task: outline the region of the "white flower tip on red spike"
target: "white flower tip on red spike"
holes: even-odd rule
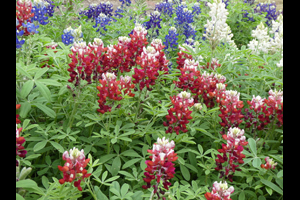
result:
[[[116,79],[116,77],[113,73],[107,72],[104,74],[102,74],[103,81],[104,80],[106,80],[111,81]]]
[[[94,45],[101,46],[99,45],[103,45],[103,41],[99,38],[94,38]]]
[[[151,44],[156,45],[162,45],[162,40],[160,39],[153,39],[151,43]]]
[[[224,85],[226,84],[221,83],[219,83],[217,84],[216,85],[217,90],[221,91],[219,90],[224,90],[226,86]]]
[[[69,152],[67,151],[65,151],[62,156],[64,161],[65,160],[68,158],[69,158]]]
[[[125,36],[121,36],[118,38],[119,42],[127,44],[131,41],[131,38]]]
[[[159,153],[160,159],[162,162],[165,158],[165,155],[167,154],[164,153]]]
[[[201,111],[202,110],[202,106],[201,103],[195,103],[194,106],[198,111]]]
[[[177,96],[183,99],[189,99],[191,95],[191,94],[185,91],[182,92],[177,95]]]

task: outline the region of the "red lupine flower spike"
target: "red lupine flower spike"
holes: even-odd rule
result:
[[[73,182],[74,180],[74,186],[78,188],[79,191],[83,191],[80,185],[81,181],[85,179],[83,178],[87,178],[92,174],[87,174],[87,172],[85,168],[90,160],[89,158],[85,159],[84,151],[82,150],[80,151],[75,147],[69,151],[65,151],[62,156],[64,161],[66,161],[63,167],[59,165],[58,169],[63,172],[63,179],[60,179],[58,183],[63,184],[66,182]]]
[[[234,190],[233,186],[232,186],[228,188],[226,181],[223,184],[220,180],[219,184],[216,180],[213,184],[213,188],[211,194],[210,192],[206,192],[205,195],[204,195],[207,200],[231,200],[230,196],[234,191]]]
[[[188,120],[193,118],[189,115],[193,112],[188,109],[194,105],[194,101],[193,98],[190,98],[191,94],[187,92],[183,91],[185,92],[182,92],[176,96],[172,97],[170,97],[172,103],[174,107],[169,109],[168,111],[169,115],[166,116],[167,122],[163,122],[164,127],[165,126],[169,126],[165,133],[172,133],[174,130],[178,136],[179,132],[179,131],[186,132],[187,132],[186,126],[189,122]]]
[[[275,169],[275,168],[278,163],[274,162],[273,159],[271,159],[268,157],[265,158],[266,164],[264,165],[265,164],[261,164],[261,168],[263,168],[267,170],[271,168],[274,169]]]
[[[224,137],[222,138],[227,140],[227,146],[226,144],[222,144],[222,148],[217,151],[223,154],[223,156],[219,154],[217,156],[216,162],[217,168],[216,166],[215,170],[219,171],[223,169],[222,163],[228,162],[228,165],[225,166],[225,173],[221,171],[220,179],[224,176],[229,179],[232,183],[233,172],[241,170],[237,167],[240,165],[235,165],[234,162],[239,162],[237,163],[242,164],[244,163],[243,158],[245,158],[245,155],[241,153],[244,149],[243,146],[247,145],[246,138],[244,135],[244,130],[235,127],[233,128],[229,128],[228,132],[226,136],[222,136]]]
[[[153,186],[154,188],[154,194],[158,193],[158,188],[161,195],[165,192],[160,188],[159,187],[159,183],[162,181],[165,189],[168,190],[168,186],[172,185],[171,184],[168,180],[174,177],[175,171],[174,163],[171,163],[176,160],[177,160],[176,153],[174,153],[175,144],[174,141],[169,142],[169,140],[164,137],[162,139],[158,138],[156,143],[153,144],[153,149],[147,152],[151,152],[152,156],[150,156],[152,160],[146,160],[146,162],[145,162],[147,166],[146,171],[144,174],[146,177],[142,179],[148,184],[142,186],[143,189],[147,189],[151,187],[151,181],[155,179],[157,179],[156,180]]]

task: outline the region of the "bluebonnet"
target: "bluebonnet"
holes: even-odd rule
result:
[[[162,19],[159,17],[161,16],[159,12],[158,11],[154,11],[154,12],[150,14],[150,19],[149,21],[145,23],[146,28],[148,31],[151,27],[152,29],[152,35],[154,30],[157,26],[156,32],[157,36],[159,35],[159,29],[161,29],[160,21],[161,23]]]
[[[255,0],[244,0],[244,3],[248,3],[249,5],[253,5],[255,2]]]
[[[37,33],[39,32],[35,29],[39,28],[39,25],[36,25],[36,27],[33,23],[27,22],[27,24],[22,23],[22,26],[25,28],[27,28],[27,31],[30,33],[34,33],[32,34]]]
[[[47,13],[47,11],[44,1],[38,0],[40,1],[34,1],[33,5],[35,5],[32,8],[32,13],[34,13],[34,15],[32,19],[33,21],[37,21],[40,23],[38,24],[44,25],[48,24],[49,21],[45,21],[49,18],[46,16],[45,16]]]
[[[96,24],[92,27],[97,28],[96,32],[100,32],[101,35],[105,35],[103,34],[105,33],[100,30],[102,29],[107,32],[106,25],[108,25],[111,20],[112,22],[112,19],[104,14],[102,12],[96,19]]]
[[[173,10],[174,11],[173,7],[173,3],[165,2],[159,2],[161,3],[157,3],[155,6],[155,10],[158,11],[163,14],[167,16],[172,17],[173,12],[174,14]]]
[[[171,74],[173,70],[172,66],[173,64],[170,60],[167,67],[168,67],[168,71],[170,75]]]
[[[20,40],[19,41],[18,36],[20,37],[23,36],[24,32],[24,30],[23,30],[19,32],[16,27],[16,48],[22,48],[20,47],[24,44],[25,40]],[[20,25],[19,24],[19,22],[16,18],[16,26]]]
[[[258,3],[254,10],[255,13],[263,14],[261,13],[266,12],[267,14],[265,18],[267,19],[266,24],[269,26],[271,26],[272,19],[273,20],[275,21],[277,18],[281,13],[282,12],[278,11],[276,13],[276,4],[274,3]]]
[[[116,18],[120,18],[119,19],[123,17],[123,15],[119,13],[124,13],[125,11],[120,7],[118,7],[115,11],[114,17],[115,15]]]
[[[167,41],[163,42],[166,47],[164,48],[166,49],[170,48],[168,47],[172,48],[172,50],[177,48],[178,46],[178,42],[177,44],[178,37],[176,36],[180,35],[176,33],[176,28],[174,27],[170,27],[168,34],[165,36],[165,40]]]
[[[186,39],[185,43],[188,45],[192,46],[193,44],[194,46],[194,40],[191,38],[187,39]]]
[[[201,13],[200,5],[201,4],[197,2],[193,4],[195,5],[191,8],[193,8],[192,14],[196,14],[197,15]]]
[[[206,37],[203,36],[202,39],[204,42],[206,39]],[[204,26],[204,34],[206,34],[206,28]]]
[[[194,40],[196,35],[195,33],[196,33],[195,27],[191,25],[187,24],[186,23],[183,27],[184,29],[183,34],[187,37],[185,38],[189,38],[191,35]]]
[[[100,13],[98,14],[103,13],[108,17],[111,17],[113,14],[112,15],[113,11],[113,4],[108,1],[103,3],[102,4],[101,2],[97,8],[97,12],[98,12]]]
[[[65,45],[69,45],[75,43],[73,42],[77,42],[82,41],[83,34],[81,28],[81,27],[80,25],[77,29],[73,29],[70,27],[69,27],[63,31],[65,33],[62,36],[62,41]]]
[[[247,21],[251,21],[254,22],[255,21],[253,17],[253,14],[251,18],[249,14],[251,14],[246,10],[242,10],[243,12],[243,18],[247,18],[246,22]],[[245,21],[245,19],[241,20],[244,21]]]
[[[82,11],[79,12],[80,15],[86,15],[88,18],[89,19],[95,20],[100,14],[101,13],[105,14],[106,16],[111,17],[113,12],[113,4],[108,1],[109,2],[99,3],[99,5],[95,4],[90,4],[88,10]]]
[[[131,2],[130,0],[118,0],[122,3],[121,5],[122,9],[124,6],[130,6]]]
[[[49,17],[52,17],[54,12],[54,6],[55,8],[54,4],[53,6],[54,2],[50,0],[43,0],[45,1],[49,4],[46,6],[47,13]]]
[[[24,44],[25,40],[20,40],[19,41],[18,36],[20,37],[23,36],[24,32],[24,30],[23,30],[19,32],[16,27],[16,48],[22,48],[20,47]]]
[[[176,10],[175,24],[178,26],[184,25],[182,24],[190,23],[194,22],[193,17],[194,16],[190,10],[188,10],[186,6],[181,4],[181,5],[178,6]]]
[[[223,0],[222,1],[225,5],[225,7],[226,9],[229,4],[229,0]]]
[[[97,9],[97,4],[90,4],[89,7],[89,9],[85,11],[80,11],[79,14],[81,15],[85,15],[89,18],[87,19],[90,19],[92,18],[93,20],[101,13],[97,13],[96,7]]]
[[[71,32],[74,30],[70,27],[68,28],[63,31],[65,33],[61,36],[62,38],[62,42],[66,45],[68,45],[73,44],[74,40],[74,37]]]

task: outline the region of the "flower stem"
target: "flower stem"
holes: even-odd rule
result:
[[[97,198],[92,190],[90,186],[90,180],[88,177],[88,183],[87,184],[89,191],[95,200],[97,200]]]
[[[76,113],[78,106],[78,101],[76,101],[78,97],[79,99],[79,97],[78,95],[77,98],[75,100],[75,104],[72,112],[70,118],[68,126],[69,127],[71,128],[74,120],[74,116]]]

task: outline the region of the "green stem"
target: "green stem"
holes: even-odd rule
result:
[[[68,127],[72,128],[72,125],[74,120],[74,116],[76,113],[78,106],[78,102],[76,100],[78,99],[75,99],[75,104],[74,108],[70,117],[70,121],[69,122]]]
[[[95,200],[97,200],[97,198],[92,190],[90,186],[90,180],[89,178],[87,184],[89,191]]]
[[[262,147],[265,141],[269,135],[273,130],[275,118],[275,116],[273,120],[272,119],[272,124],[269,130],[263,140],[261,144],[261,149],[260,147],[259,153],[261,153]]]
[[[140,107],[141,98],[139,97],[141,97],[141,93],[143,93],[139,90],[141,89],[138,90],[140,93],[138,97],[138,103],[136,113],[134,122],[135,121],[136,122],[138,114]]]

